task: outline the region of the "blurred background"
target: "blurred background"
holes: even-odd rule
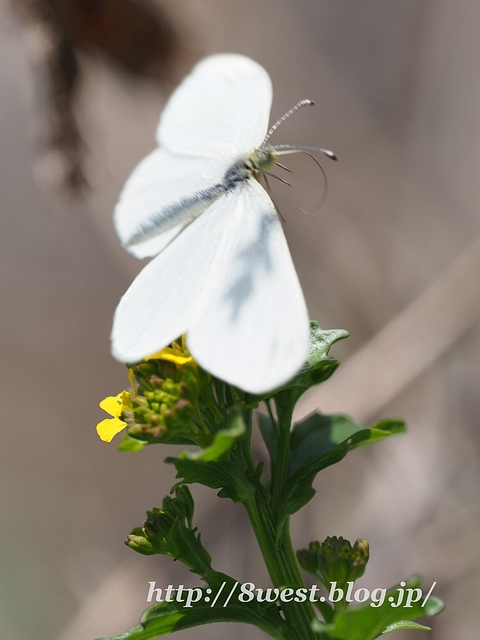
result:
[[[322,162],[328,177],[328,200],[312,214],[323,188],[321,173],[308,158],[292,156],[293,186],[273,185],[273,196],[286,220],[284,228],[312,316],[326,328],[348,328],[352,337],[332,349],[343,365],[321,391],[311,391],[296,411],[299,417],[314,409],[346,412],[363,422],[394,415],[407,419],[408,435],[354,453],[319,476],[313,501],[291,520],[295,547],[333,535],[370,540],[371,560],[360,587],[388,587],[418,571],[448,606],[432,623],[431,640],[478,639],[480,582],[480,230],[479,226],[480,94],[480,5],[474,0],[241,0],[151,0],[2,0],[0,7],[0,194],[0,265],[2,384],[0,603],[0,638],[7,640],[88,640],[134,627],[145,605],[149,581],[196,586],[196,578],[166,558],[144,558],[122,545],[126,534],[142,523],[146,510],[159,505],[173,483],[174,471],[162,462],[168,451],[154,446],[132,456],[98,440],[94,427],[104,416],[97,402],[127,387],[126,372],[108,353],[111,318],[119,299],[143,264],[122,250],[113,231],[111,213],[126,178],[141,158],[154,148],[154,133],[160,113],[174,86],[199,58],[215,52],[238,52],[251,56],[269,71],[274,85],[273,121],[304,97],[317,105],[292,117],[276,132],[274,142],[324,146],[337,152],[340,163]],[[197,487],[196,523],[218,569],[266,588],[269,583],[241,508]],[[215,625],[177,634],[180,638],[264,638],[254,627]],[[419,637],[412,632],[396,632],[398,640]]]

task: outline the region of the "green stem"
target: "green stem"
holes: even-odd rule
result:
[[[287,522],[284,526],[278,549],[275,544],[275,530],[273,518],[269,507],[254,493],[251,498],[244,503],[266,564],[267,569],[273,584],[276,588],[288,587],[296,590],[300,588],[306,589],[305,584],[301,575],[292,545]],[[318,639],[311,627],[311,622],[315,616],[312,605],[308,600],[304,602],[282,602],[282,608],[287,622],[297,634],[300,640]]]
[[[276,400],[276,404],[278,420],[274,426],[275,432],[276,449],[274,458],[271,462],[271,478],[272,508],[275,516],[277,516],[284,496],[287,485],[288,477],[288,463],[289,459],[291,434],[290,429],[294,403],[288,402],[288,395],[284,399],[280,393]]]
[[[242,503],[246,510],[265,562],[270,577],[274,587],[279,589],[287,587],[296,590],[300,588],[306,589],[293,548],[290,536],[288,521],[284,524],[280,538],[276,545],[276,520],[270,504],[265,501],[260,490],[252,483],[248,497]],[[287,622],[300,640],[318,640],[317,636],[311,627],[312,620],[316,617],[312,605],[308,599],[304,602],[282,602],[282,608]],[[255,467],[252,455],[251,438],[251,412],[245,412],[244,417],[247,428],[246,436],[239,445],[237,452],[253,476]]]

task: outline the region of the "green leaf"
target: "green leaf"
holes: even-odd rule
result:
[[[119,635],[100,638],[95,639],[97,640],[130,640],[135,638],[135,635],[143,631],[143,626],[139,625],[126,631]],[[137,635],[137,640],[138,640],[139,636]]]
[[[393,631],[405,629],[410,630],[416,630],[431,631],[430,627],[423,625],[417,623],[412,621],[403,620],[392,624],[387,627],[382,633],[382,635]]]
[[[309,350],[305,364],[301,371],[288,383],[273,392],[256,396],[247,395],[246,401],[247,407],[255,407],[262,401],[275,396],[282,396],[282,402],[292,408],[302,394],[311,387],[321,383],[328,379],[339,365],[338,361],[329,354],[329,350],[334,343],[348,337],[349,333],[343,329],[333,330],[323,330],[317,322],[311,320],[310,330]]]
[[[229,498],[236,502],[241,502],[248,498],[252,490],[246,482],[246,470],[244,464],[238,462],[213,460],[215,461],[204,462],[200,460],[190,460],[179,458],[167,458],[167,462],[174,464],[177,471],[177,477],[182,479],[187,484],[192,484],[197,483],[215,489],[220,489],[218,496],[222,498]]]
[[[367,602],[363,605],[346,610],[335,614],[333,623],[321,626],[318,630],[325,631],[332,638],[337,638],[343,640],[373,640],[384,633],[395,630],[395,628],[419,628],[426,629],[422,625],[414,626],[405,626],[415,619],[424,616],[434,616],[442,610],[444,605],[439,599],[431,596],[423,607],[424,594],[420,597],[418,602],[411,602],[409,607],[405,606],[407,589],[422,589],[422,582],[420,576],[414,576],[401,585],[397,585],[386,592],[384,602],[379,606],[371,606],[372,602]],[[399,594],[403,588],[405,596],[401,605],[397,607],[392,606],[398,602]]]
[[[217,460],[230,450],[237,438],[245,434],[246,430],[241,412],[236,408],[232,408],[229,414],[227,428],[221,430],[216,433],[213,443],[208,447],[197,452],[183,451],[179,456],[180,459],[193,460],[207,462]]]
[[[117,448],[118,451],[135,453],[141,450],[146,447],[148,443],[144,441],[141,441],[137,439],[132,437],[125,433],[121,442]]]
[[[219,460],[226,457],[237,439],[245,435],[246,429],[241,412],[238,407],[232,407],[229,412],[227,428],[217,432],[213,442],[210,446],[197,452],[184,451],[179,454],[178,458],[167,458],[167,462],[174,464],[177,471],[177,478],[183,478],[184,483],[189,484],[198,483],[214,489],[220,489],[219,497],[231,499],[235,502],[241,502],[251,495],[253,487],[248,481],[246,468],[243,463],[227,459]]]
[[[302,369],[293,380],[280,390],[275,395],[285,396],[288,391],[291,398],[291,404],[292,408],[299,398],[306,390],[327,380],[333,373],[340,363],[333,357],[329,355],[329,351],[333,344],[340,340],[347,338],[350,334],[344,330],[322,330],[319,324],[312,321],[310,324],[310,336],[309,349],[306,363]],[[283,396],[282,401],[286,406],[288,403],[287,399]]]
[[[311,500],[315,493],[312,484],[317,473],[323,469],[342,460],[349,450],[370,444],[385,438],[405,431],[404,422],[396,419],[384,420],[370,426],[357,424],[348,417],[340,414],[328,415],[314,413],[295,425],[291,433],[287,488],[279,512],[279,526],[290,515],[297,511]],[[261,431],[272,459],[276,457],[275,442],[271,420],[267,415],[259,415],[259,422]]]
[[[186,594],[183,598],[184,602],[161,602],[146,610],[142,616],[140,625],[120,635],[97,640],[149,640],[178,631],[197,626],[217,622],[235,622],[255,625],[273,638],[280,640],[295,640],[298,636],[281,617],[275,603],[258,603],[255,599],[250,602],[239,602],[237,598],[239,593],[240,585],[227,575],[215,572],[215,582],[210,584],[210,589],[196,589],[191,591],[192,595],[190,606],[186,606]],[[214,598],[221,590],[220,596],[214,605]],[[227,598],[232,593],[231,599],[227,602]]]
[[[349,450],[370,444],[394,434],[400,433],[405,431],[404,421],[395,419],[383,420],[372,425],[361,425],[356,423],[349,417],[341,414],[325,415],[314,413],[295,425],[291,437],[289,468],[288,477],[292,478],[299,473],[309,473],[314,471],[317,467],[324,468],[323,457],[338,446],[349,443]]]
[[[330,347],[336,342],[349,337],[348,331],[342,329],[334,330],[322,330],[319,324],[315,321],[311,321],[310,326],[310,338],[309,349],[307,357],[307,365],[312,368],[319,364],[322,361],[331,357],[328,355]]]

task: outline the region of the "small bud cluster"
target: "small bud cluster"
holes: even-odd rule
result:
[[[172,363],[159,360],[148,360],[132,366],[132,372],[138,383],[137,394],[131,398],[132,409],[123,413],[122,418],[127,424],[127,434],[131,437],[149,442],[155,442],[169,436],[182,436],[193,440],[199,429],[193,418],[195,414],[195,400],[198,395],[199,383],[196,364],[190,364],[178,366]]]
[[[175,497],[165,496],[161,509],[155,508],[147,512],[147,519],[141,528],[136,528],[127,538],[125,542],[132,549],[144,555],[162,554],[170,556],[184,563],[192,571],[205,578],[208,572],[211,572],[211,557],[204,548],[196,528],[192,525],[194,504],[190,491],[186,485],[180,485],[175,490]]]
[[[127,433],[133,437],[144,437],[149,440],[154,440],[159,438],[167,432],[174,432],[179,429],[184,430],[185,424],[190,422],[194,412],[189,397],[189,390],[185,383],[181,382],[177,383],[170,379],[163,379],[153,374],[150,378],[142,380],[143,394],[131,398],[132,410],[123,413],[123,418],[127,424]]]
[[[186,485],[177,488],[175,497],[166,496],[163,501],[162,508],[155,508],[147,512],[147,519],[144,523],[142,528],[137,528],[127,537],[126,544],[135,550],[146,555],[157,553],[172,555],[171,543],[172,531],[175,521],[191,528],[191,523],[193,515],[193,499]]]
[[[369,558],[369,546],[367,540],[357,539],[353,546],[349,541],[341,537],[327,537],[323,543],[311,542],[308,549],[300,550],[297,555],[301,566],[309,573],[316,576],[327,589],[331,584],[334,580],[340,586],[346,585],[350,581],[354,582],[363,575]]]

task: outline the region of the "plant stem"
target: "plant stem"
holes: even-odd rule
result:
[[[276,453],[274,460],[272,460],[271,478],[272,506],[275,517],[280,507],[287,483],[288,471],[288,465],[290,446],[290,428],[292,411],[286,411],[277,403],[277,410],[278,420],[275,427]]]
[[[275,588],[303,589],[307,592],[292,545],[288,520],[284,523],[281,534],[277,542],[276,524],[277,520],[273,500],[269,502],[265,501],[263,492],[258,489],[255,483],[261,481],[257,478],[256,482],[252,483],[251,490],[242,502],[247,512],[261,551],[270,577]],[[282,608],[287,622],[300,640],[319,640],[311,626],[312,620],[316,617],[312,605],[308,599],[304,602],[281,602]],[[292,412],[282,407],[283,411],[278,411],[281,422],[277,426],[277,445],[283,442],[282,449],[286,447],[281,456],[282,462],[280,466],[283,470],[280,492],[284,490],[287,479],[288,456],[290,437],[289,426]],[[238,442],[237,454],[249,470],[252,478],[255,474],[255,465],[252,455],[251,435],[252,431],[252,411],[245,411],[244,416],[246,433],[244,438]],[[283,493],[279,493],[279,500]]]
[[[303,579],[301,575],[292,545],[287,521],[284,527],[279,547],[275,546],[275,530],[273,517],[269,506],[260,500],[257,491],[251,498],[244,503],[274,587],[281,589],[287,587],[295,590],[302,588],[307,592]],[[282,609],[289,624],[301,640],[318,639],[311,627],[311,622],[315,615],[312,605],[308,600],[304,602],[282,602]]]

